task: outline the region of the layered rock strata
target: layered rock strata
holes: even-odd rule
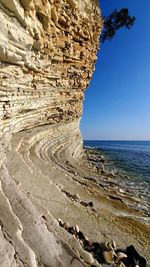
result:
[[[7,131],[15,132],[40,125],[57,123],[61,121],[68,122],[81,117],[83,94],[88,84],[93,72],[96,59],[96,54],[98,47],[98,37],[100,29],[102,25],[100,18],[100,12],[96,2],[88,0],[80,1],[71,0],[45,1],[40,0],[36,1],[14,0],[8,1],[0,0],[0,59],[1,63],[0,70],[0,120],[1,118],[0,131],[1,134]]]
[[[2,232],[6,240],[11,242],[13,251],[12,257],[19,265],[21,260],[26,267],[26,257],[27,259],[27,266],[34,266],[30,259],[31,254],[36,260],[36,266],[69,266],[83,266],[84,262],[89,266],[101,266],[90,253],[84,250],[82,243],[83,242],[58,225],[59,217],[63,222],[67,222],[72,226],[79,225],[79,229],[92,241],[102,243],[109,240],[115,240],[118,247],[123,249],[132,244],[136,247],[140,254],[145,256],[149,262],[149,225],[139,220],[143,217],[141,212],[135,212],[124,204],[122,192],[113,192],[114,200],[112,200],[110,189],[101,190],[102,179],[106,179],[82,164],[80,157],[81,146],[79,140],[79,128],[76,121],[66,124],[62,123],[37,127],[24,131],[19,132],[13,135],[11,141],[11,149],[7,154],[5,162],[2,166],[0,175],[2,188],[2,194],[5,198],[5,202],[1,200],[3,204],[0,208]],[[16,239],[17,230],[12,230],[12,226],[7,219],[11,218],[14,229],[20,229],[23,248],[27,245],[28,249],[25,256],[20,247],[20,240]],[[16,219],[12,221],[12,212]],[[93,205],[84,205],[87,203],[93,203]],[[10,209],[4,209],[9,204]]]
[[[61,193],[60,177],[62,172],[65,177],[69,165],[65,163],[72,157],[73,161],[80,159],[82,148],[82,140],[79,129],[79,123],[82,112],[82,102],[84,95],[84,91],[87,87],[93,73],[98,47],[98,38],[102,25],[102,21],[97,1],[87,0],[7,0],[0,0],[0,139],[0,262],[0,266],[5,267],[15,267],[74,266],[78,267],[94,263],[92,256],[85,252],[77,240],[60,229],[56,218],[64,212],[71,212],[71,205],[66,209],[66,196]],[[57,206],[57,202],[61,203],[62,199],[62,211]],[[61,153],[65,154],[64,163],[61,159]],[[67,176],[63,183],[68,181]],[[49,164],[52,159],[53,164]]]

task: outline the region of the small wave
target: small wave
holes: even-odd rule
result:
[[[91,146],[84,145],[84,148],[86,148],[90,149],[88,148],[93,149],[99,149],[99,147],[97,147],[93,146],[95,147]]]

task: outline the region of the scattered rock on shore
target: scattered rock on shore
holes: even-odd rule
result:
[[[78,225],[72,226],[67,222],[63,223],[63,222],[59,217],[58,221],[60,226],[62,227],[76,238],[77,238],[80,243],[81,247],[82,245],[83,250],[79,251],[78,252],[80,256],[85,262],[85,263],[89,264],[94,267],[101,267],[101,264],[106,263],[111,265],[109,266],[122,267],[146,267],[146,259],[139,254],[136,249],[132,245],[128,247],[124,250],[120,249],[118,249],[116,244],[115,241],[105,242],[107,243],[102,244],[97,242],[93,242],[88,239],[81,230],[80,230]]]

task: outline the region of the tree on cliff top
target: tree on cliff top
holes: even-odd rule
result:
[[[123,27],[130,29],[133,25],[135,21],[135,17],[129,15],[129,12],[127,8],[124,8],[118,11],[115,9],[110,15],[106,17],[104,15],[104,27],[101,36],[101,42],[103,43],[108,40],[111,40],[115,35],[117,31],[118,30]]]

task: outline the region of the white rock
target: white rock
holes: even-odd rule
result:
[[[75,229],[78,234],[80,230],[78,225],[75,225]]]
[[[89,241],[89,238],[86,236],[85,235],[85,240],[88,241]]]
[[[124,193],[125,191],[124,190],[120,188],[120,189],[117,190],[121,193]]]
[[[118,252],[117,255],[117,260],[116,258],[115,263],[119,263],[123,258],[127,258],[127,255],[126,254],[122,252]]]
[[[117,249],[117,246],[115,241],[112,241],[112,247],[115,249]]]
[[[77,193],[76,196],[79,200],[80,198],[80,197]]]
[[[94,263],[94,259],[91,253],[88,252],[84,250],[81,250],[79,254],[80,254],[81,258],[87,263],[89,264],[93,264]]]

